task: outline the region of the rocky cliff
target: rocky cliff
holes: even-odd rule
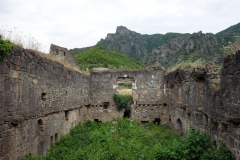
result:
[[[115,50],[125,54],[147,65],[152,65],[163,66],[167,68],[175,64],[189,59],[192,61],[201,58],[208,62],[213,61],[218,64],[221,64],[223,55],[222,47],[228,45],[229,43],[234,41],[234,36],[240,32],[240,23],[239,23],[216,34],[208,33],[203,33],[201,31],[191,34],[190,33],[184,34],[177,33],[157,34],[150,35],[142,34],[132,31],[127,28],[123,26],[118,26],[115,33],[109,33],[105,39],[101,39],[96,45],[97,46],[101,45],[105,46],[111,50]],[[83,52],[83,49],[74,49],[69,51],[74,54],[79,54]]]

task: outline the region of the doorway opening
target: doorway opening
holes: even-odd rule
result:
[[[160,125],[161,123],[161,119],[159,118],[154,118],[156,119],[152,122],[155,124]]]

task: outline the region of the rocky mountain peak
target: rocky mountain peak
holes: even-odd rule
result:
[[[116,33],[123,34],[131,34],[131,31],[127,28],[123,26],[118,26],[116,30]]]

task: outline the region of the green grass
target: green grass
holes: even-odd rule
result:
[[[119,89],[132,89],[132,84],[124,83],[119,83]]]
[[[145,67],[144,65],[137,61],[129,57],[128,56],[116,51],[110,51],[106,48],[101,46],[94,48],[77,56],[76,57],[79,63],[80,68],[83,70],[88,70],[92,71],[92,68],[97,67],[105,67],[110,69],[111,70],[135,70],[144,69]]]
[[[94,122],[88,121],[80,124],[71,130],[70,134],[63,137],[50,148],[49,153],[46,157],[39,156],[38,158],[29,157],[24,160],[30,159],[61,160],[155,160],[210,160],[233,160],[234,157],[227,148],[222,143],[219,150],[214,149],[209,146],[210,136],[202,134],[198,131],[192,129],[185,138],[182,138],[167,126],[160,126],[149,123],[145,125],[141,125],[137,122],[129,119],[118,119],[105,124],[98,122]]]

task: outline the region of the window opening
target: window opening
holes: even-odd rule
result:
[[[43,100],[41,101],[46,101],[47,98],[47,94],[46,93],[42,93],[41,99]]]
[[[65,111],[65,120],[68,120],[69,116],[69,111]]]
[[[213,122],[212,125],[212,130],[218,131],[218,123],[217,122]]]
[[[43,123],[41,119],[39,119],[38,122],[38,128],[42,133],[43,131]]]
[[[222,124],[222,133],[227,134],[228,132],[228,125],[226,124]]]
[[[56,133],[55,136],[55,143],[58,139],[58,133]]]

